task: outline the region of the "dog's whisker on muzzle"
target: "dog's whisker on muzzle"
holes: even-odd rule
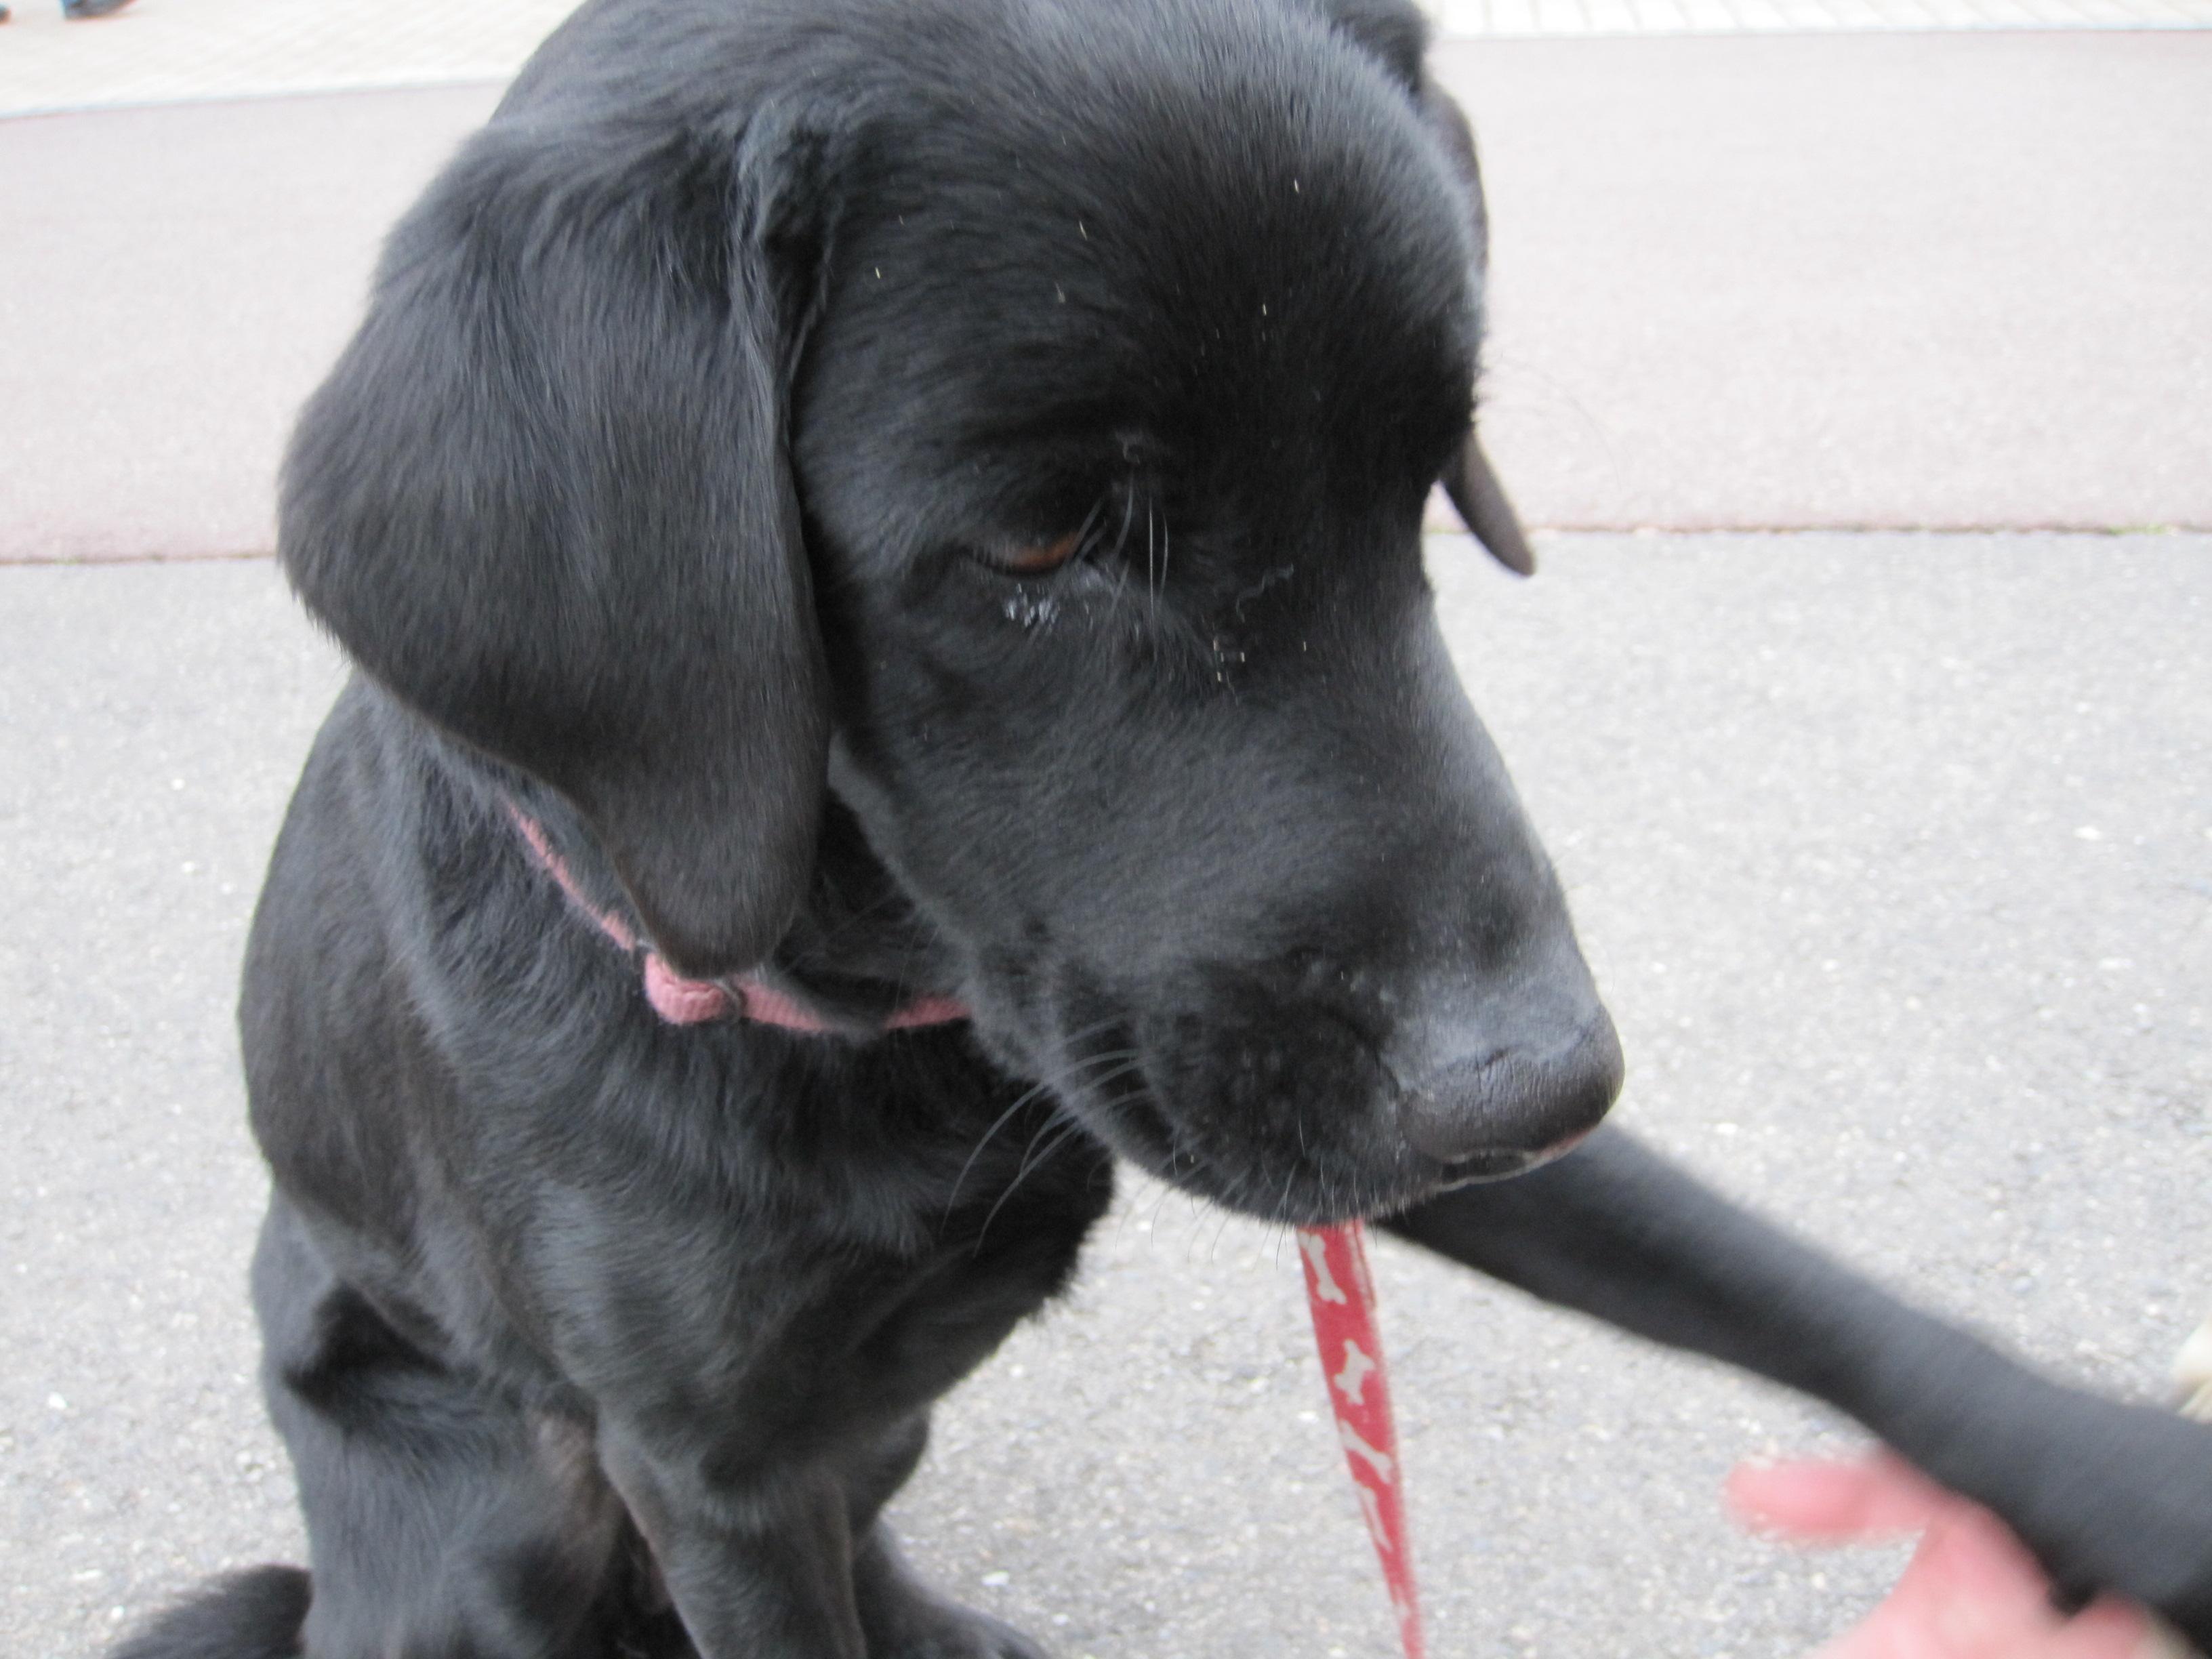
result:
[[[1114,1068],[1138,1058],[1133,1052],[1109,1051],[1099,1054],[1082,1057],[1052,1070],[1049,1074],[1024,1087],[978,1138],[948,1194],[945,1206],[945,1219],[949,1219],[969,1174],[992,1139],[1011,1121],[1041,1098],[1062,1096],[1074,1084],[1088,1081],[1094,1088],[1124,1073]],[[1069,1047],[1113,1028],[1115,1022],[1109,1018],[1067,1039]],[[1097,1076],[1085,1076],[1092,1067],[1106,1068]],[[1065,1109],[1056,1102],[1055,1109]]]
[[[1081,1121],[1066,1114],[1063,1109],[1036,1133],[1012,1179],[1008,1181],[977,1229],[971,1255],[981,1255],[993,1223],[1033,1170],[1042,1170],[1062,1147],[1086,1133]],[[1048,1133],[1053,1138],[1039,1150],[1039,1141]]]

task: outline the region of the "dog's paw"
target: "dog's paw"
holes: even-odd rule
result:
[[[1051,1659],[1047,1650],[1021,1632],[997,1619],[941,1597],[912,1573],[880,1528],[860,1551],[854,1568],[856,1597],[870,1659]]]
[[[2060,1412],[2046,1422],[2048,1437],[2039,1449],[2037,1502],[2015,1524],[2065,1593],[2081,1599],[2098,1591],[2117,1592],[2159,1613],[2201,1652],[2212,1653],[2212,1426],[2150,1408],[2069,1394]]]

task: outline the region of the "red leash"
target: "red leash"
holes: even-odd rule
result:
[[[1424,1659],[1425,1645],[1404,1500],[1402,1474],[1376,1318],[1375,1297],[1361,1224],[1357,1221],[1326,1229],[1297,1230],[1318,1348],[1337,1430],[1389,1595],[1407,1659]]]

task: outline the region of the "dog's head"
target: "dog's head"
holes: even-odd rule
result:
[[[850,815],[927,924],[984,1042],[1126,1152],[1180,1183],[1263,1214],[1306,1220],[1398,1206],[1449,1180],[1513,1172],[1589,1128],[1619,1088],[1620,1051],[1575,945],[1557,883],[1444,654],[1420,560],[1423,501],[1440,477],[1492,550],[1525,568],[1527,547],[1472,437],[1485,227],[1465,124],[1422,76],[1419,19],[1384,0],[843,0],[794,9],[674,1],[586,8],[539,56],[502,109],[393,237],[364,328],[305,416],[286,473],[282,544],[293,580],[370,673],[436,726],[549,786],[575,809],[657,946],[686,972],[729,975],[769,955],[805,900],[827,799]]]

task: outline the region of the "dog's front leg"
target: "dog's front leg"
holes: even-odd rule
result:
[[[717,1468],[711,1446],[688,1440],[650,1443],[632,1428],[602,1422],[599,1440],[600,1460],[651,1548],[673,1603],[702,1659],[865,1659],[866,1651],[854,1592],[852,1540],[846,1486],[829,1470],[779,1468],[738,1479]]]
[[[1540,1296],[1664,1343],[1722,1358],[1828,1402],[1850,1414],[1940,1481],[1997,1511],[2039,1554],[2058,1581],[2072,1590],[2112,1589],[2158,1608],[2203,1650],[2212,1650],[2212,1430],[2149,1407],[2112,1401],[2052,1382],[1954,1328],[1915,1310],[1778,1228],[1734,1206],[1620,1131],[1606,1130],[1577,1152],[1527,1176],[1449,1192],[1389,1222],[1391,1230],[1436,1252]]]

